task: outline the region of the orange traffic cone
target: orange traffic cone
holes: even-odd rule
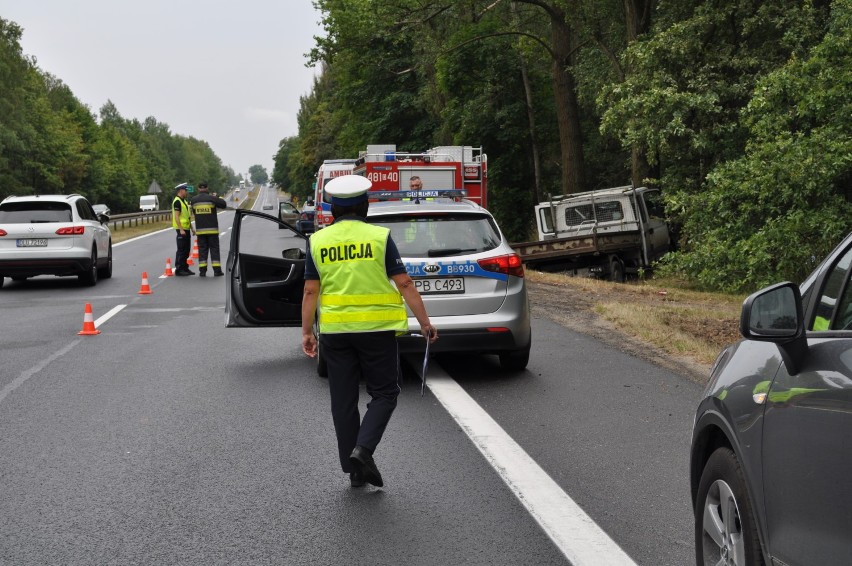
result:
[[[170,258],[166,258],[166,266],[165,271],[163,275],[163,277],[169,277],[174,276],[174,274],[172,270]]]
[[[152,294],[152,291],[150,287],[148,279],[147,272],[142,272],[142,280],[140,289],[137,294]]]
[[[192,249],[192,253],[190,257],[195,259],[199,259],[199,250],[197,242],[197,238],[196,236],[195,241],[195,242]]]
[[[90,303],[86,303],[85,308],[84,314],[84,318],[82,330],[77,335],[96,335],[101,333],[95,327],[92,310]]]

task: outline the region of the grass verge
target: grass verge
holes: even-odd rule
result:
[[[633,281],[622,284],[530,270],[526,272],[529,280],[557,286],[576,299],[571,302],[574,307],[588,310],[609,323],[619,331],[669,354],[687,358],[709,367],[723,347],[739,339],[738,322],[744,296],[705,292],[688,288],[683,282],[663,279]]]

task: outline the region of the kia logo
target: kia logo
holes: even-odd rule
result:
[[[428,265],[423,268],[425,273],[435,273],[439,272],[441,268],[440,267],[439,265]]]

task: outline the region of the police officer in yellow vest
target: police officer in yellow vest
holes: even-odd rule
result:
[[[331,199],[334,223],[312,235],[305,265],[305,282],[302,311],[302,349],[308,356],[316,357],[318,344],[312,330],[318,303],[319,339],[327,365],[333,418],[342,470],[350,475],[351,486],[358,487],[368,483],[381,487],[384,483],[373,456],[397,403],[399,391],[399,368],[396,335],[408,331],[406,303],[417,319],[424,333],[434,342],[438,336],[437,330],[432,326],[419,293],[407,272],[387,228],[368,224],[365,220],[368,208],[367,192],[371,185],[370,181],[359,175],[347,175],[332,179],[325,188]],[[371,399],[362,421],[358,410],[359,381],[362,376]]]
[[[187,190],[187,183],[182,183],[175,187],[176,195],[172,203],[172,226],[176,230],[177,234],[176,238],[177,246],[175,261],[176,268],[175,275],[180,276],[186,276],[195,274],[188,267],[187,261],[190,253],[191,233],[194,233],[191,223],[191,214],[190,203],[186,200]]]

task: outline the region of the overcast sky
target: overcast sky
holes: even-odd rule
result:
[[[305,55],[314,45],[313,35],[321,35],[320,16],[309,0],[0,0],[0,17],[16,22],[23,28],[22,45],[23,53],[36,57],[39,68],[61,79],[95,114],[110,99],[124,118],[144,120],[149,115],[168,125],[173,133],[205,140],[225,164],[245,175],[250,165],[262,164],[271,175],[279,140],[298,133],[296,119],[300,97],[309,93],[316,70],[305,67]]]

